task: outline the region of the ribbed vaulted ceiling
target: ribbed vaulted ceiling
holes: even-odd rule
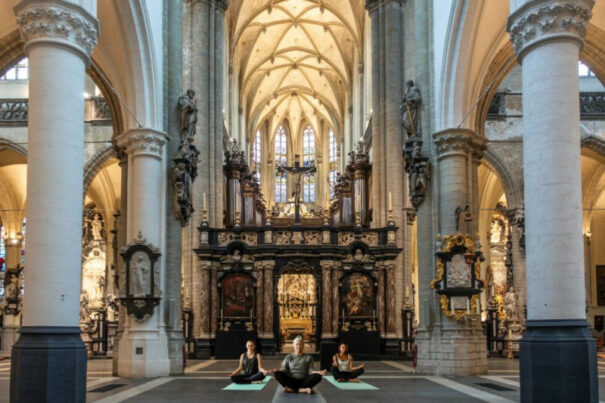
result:
[[[244,107],[250,133],[267,119],[270,123],[270,134],[287,118],[294,133],[298,132],[301,121],[308,121],[317,132],[321,118],[334,128],[342,127],[346,102],[351,96],[354,65],[361,52],[363,13],[362,0],[237,0],[230,3],[231,51],[233,66],[239,66],[240,105]]]

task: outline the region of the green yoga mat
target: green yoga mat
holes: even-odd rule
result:
[[[338,382],[333,376],[329,375],[324,377],[324,379],[328,380],[331,384],[342,390],[378,390],[379,388],[364,382],[355,383],[353,382]]]
[[[223,388],[222,390],[236,391],[261,391],[269,381],[272,377],[268,376],[263,379],[262,383],[250,384],[238,384],[232,383],[229,385]]]

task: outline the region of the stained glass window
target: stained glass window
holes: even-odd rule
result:
[[[307,126],[303,133],[303,166],[307,167],[315,164],[315,134],[311,126]],[[308,173],[303,176],[303,202],[308,202],[312,203],[315,202],[315,174]]]
[[[337,146],[335,137],[332,128],[329,131],[329,178],[328,176],[329,184],[329,196],[331,200],[335,197],[334,191],[336,183],[337,173],[336,169],[337,165]]]
[[[275,162],[275,202],[287,202],[286,193],[286,173],[278,171],[278,166],[285,166],[287,161],[287,139],[286,132],[283,126],[279,126],[276,133],[274,142]]]

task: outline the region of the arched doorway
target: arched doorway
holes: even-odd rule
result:
[[[301,336],[305,341],[307,351],[316,351],[318,345],[317,341],[318,329],[317,318],[321,311],[319,307],[318,283],[312,267],[306,265],[300,266],[286,265],[282,271],[277,284],[277,291],[276,295],[277,311],[278,348],[283,352],[292,352],[292,342],[296,336]]]

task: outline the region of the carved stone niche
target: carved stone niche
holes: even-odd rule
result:
[[[455,234],[444,237],[441,251],[436,253],[437,259],[436,263],[437,277],[430,283],[430,287],[437,290],[440,297],[440,306],[446,316],[459,320],[468,316],[473,316],[479,313],[479,296],[484,286],[484,282],[479,278],[482,253],[475,250],[475,243],[471,236],[464,234]]]
[[[121,293],[120,302],[126,309],[129,316],[138,322],[143,322],[153,315],[154,307],[158,305],[160,301],[162,292],[159,286],[160,279],[159,266],[159,258],[161,255],[158,248],[147,242],[142,236],[141,231],[132,243],[124,246],[119,253],[125,261],[123,287],[120,287]]]

